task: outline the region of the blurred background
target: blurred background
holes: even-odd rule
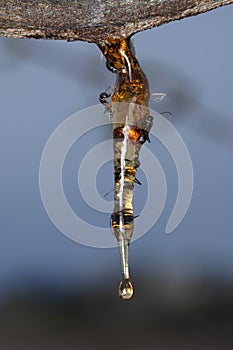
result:
[[[233,56],[232,40],[233,20],[233,6],[227,6],[205,14],[136,34],[134,39],[137,56],[150,82],[151,92],[166,92],[168,97],[159,104],[151,102],[151,107],[159,112],[170,111],[172,115],[171,121],[183,138],[189,150],[193,163],[195,180],[193,196],[190,207],[183,221],[171,235],[165,235],[165,227],[175,201],[177,190],[177,176],[175,167],[165,149],[155,140],[149,145],[160,161],[166,174],[168,193],[165,209],[155,226],[145,235],[131,245],[131,272],[136,294],[131,302],[118,301],[117,291],[120,274],[120,263],[117,249],[96,249],[80,245],[66,238],[51,223],[43,207],[38,184],[39,166],[43,149],[50,135],[61,122],[77,111],[98,103],[98,95],[114,82],[114,77],[103,65],[97,45],[79,42],[72,43],[36,40],[19,40],[0,38],[0,157],[1,161],[0,186],[0,341],[1,349],[86,349],[120,348],[171,349],[233,349],[233,216],[232,206],[233,188],[232,184],[233,172],[232,156],[233,144],[233,72],[232,68]],[[64,166],[64,186],[67,196],[75,211],[98,226],[109,226],[109,216],[91,210],[82,201],[76,185],[77,167],[89,144],[99,142],[101,132],[95,131],[73,147]],[[98,191],[103,195],[113,188],[111,165],[107,164],[97,178]],[[135,208],[140,212],[142,198],[147,188],[146,181],[135,193]],[[139,179],[145,179],[141,170]]]

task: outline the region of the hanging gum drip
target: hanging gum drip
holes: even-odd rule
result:
[[[133,193],[135,181],[136,170],[140,165],[139,158],[139,154],[141,146],[145,141],[149,140],[148,134],[152,126],[152,116],[150,118],[148,104],[150,95],[148,81],[137,60],[130,39],[113,39],[99,46],[107,61],[107,66],[112,72],[116,73],[116,81],[111,101],[107,106],[111,113],[113,124],[114,154],[114,206],[113,213],[111,217],[112,228],[113,232],[117,239],[121,257],[122,275],[122,279],[120,283],[118,293],[120,298],[126,300],[130,299],[133,295],[133,287],[130,280],[128,259],[129,255],[129,246],[134,228]]]

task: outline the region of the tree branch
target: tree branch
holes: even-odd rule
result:
[[[74,0],[36,0],[32,1],[26,0],[0,0],[0,36],[19,38],[63,39],[69,41],[80,40],[98,43],[102,43],[109,38],[115,38],[126,37],[140,31],[161,25],[168,22],[199,14],[227,4],[232,4],[233,0],[150,0],[123,0],[119,1],[113,0],[82,0],[78,1]]]

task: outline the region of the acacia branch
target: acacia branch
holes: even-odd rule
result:
[[[73,0],[0,0],[0,36],[20,38],[61,39],[69,41],[80,40],[98,43],[102,43],[109,38],[114,38],[127,37],[137,32],[154,27],[176,20],[206,12],[221,6],[233,3],[233,0],[154,0],[150,1],[146,0],[123,0],[119,1],[111,0],[81,0],[79,1]]]

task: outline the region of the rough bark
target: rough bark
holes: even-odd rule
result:
[[[221,6],[233,3],[233,0],[149,0],[123,0],[119,1],[113,0],[84,0],[80,1],[72,0],[0,0],[0,36],[22,38],[61,39],[71,41],[78,40],[101,43],[110,38],[114,38],[127,37],[137,32],[164,24],[171,21],[177,20],[211,10]]]

